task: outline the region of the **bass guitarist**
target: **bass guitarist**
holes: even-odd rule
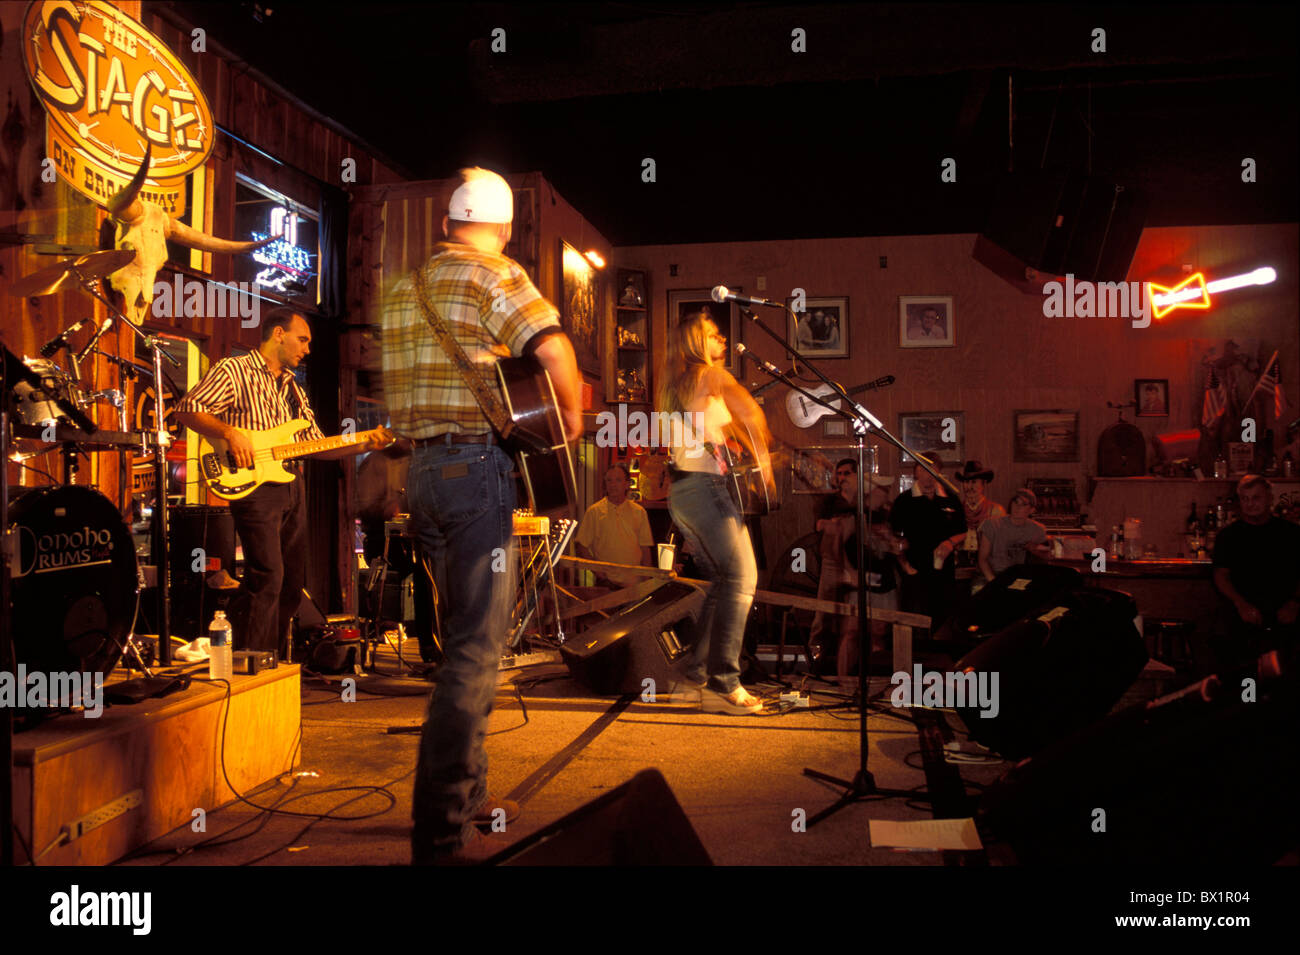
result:
[[[521,266],[503,254],[512,231],[513,193],[504,179],[492,171],[477,168],[461,170],[442,222],[445,238],[414,274],[398,281],[388,296],[381,316],[383,389],[393,431],[415,445],[406,485],[414,529],[426,554],[445,571],[446,588],[442,640],[445,656],[422,731],[414,789],[412,848],[414,864],[461,863],[484,857],[496,849],[474,826],[493,822],[496,810],[504,810],[507,824],[519,806],[488,796],[484,736],[494,697],[516,579],[511,517],[517,502],[511,457],[499,446],[488,418],[458,365],[432,328],[439,319],[471,368],[490,373],[498,357],[532,355],[549,374],[568,439],[581,434],[581,381],[572,344],[560,328],[558,312],[534,286]]]
[[[669,511],[713,583],[696,628],[699,635],[686,674],[691,698],[698,693],[703,711],[742,715],[760,712],[763,703],[741,686],[739,661],[745,626],[757,587],[757,568],[751,538],[740,506],[730,493],[725,456],[721,451],[729,431],[758,465],[769,494],[775,490],[768,447],[770,437],[761,408],[723,367],[728,344],[707,312],[697,312],[686,316],[670,336],[667,372],[658,399],[659,408],[674,425],[669,443],[672,453]]]
[[[246,355],[218,360],[201,380],[175,407],[175,421],[206,437],[225,441],[233,458],[242,467],[253,466],[253,443],[245,432],[271,429],[300,417],[311,425],[295,437],[299,442],[323,438],[313,412],[293,373],[310,351],[311,330],[304,315],[287,307],[276,307],[263,316],[260,347]],[[239,591],[230,608],[235,640],[241,649],[277,651],[283,660],[287,653],[291,621],[301,602],[307,549],[305,492],[300,461],[291,461],[284,466],[299,476],[288,483],[266,483],[241,499],[229,503],[246,562]],[[340,458],[379,446],[368,440],[317,456],[321,458]]]

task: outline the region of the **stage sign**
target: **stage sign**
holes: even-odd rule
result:
[[[143,25],[102,0],[34,0],[26,12],[21,38],[26,72],[47,112],[47,148],[59,174],[75,189],[100,205],[126,186],[144,158],[146,141],[152,145],[151,173],[139,198],[155,203],[174,216],[183,213],[185,205],[184,177],[204,164],[213,147],[214,129],[211,111],[195,80],[177,57]]]

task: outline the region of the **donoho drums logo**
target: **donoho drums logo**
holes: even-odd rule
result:
[[[21,534],[21,558],[18,576],[81,568],[111,563],[113,547],[111,528],[96,529],[84,524],[81,528],[65,531],[38,533],[27,527],[18,527]]]

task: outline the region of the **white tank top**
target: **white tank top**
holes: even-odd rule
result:
[[[732,422],[732,417],[723,399],[717,395],[708,395],[697,399],[684,415],[670,417],[672,459],[674,466],[681,470],[718,474],[722,473],[719,461],[704,445],[709,443],[717,447],[725,441],[724,427]]]

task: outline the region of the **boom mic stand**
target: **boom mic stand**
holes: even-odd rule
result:
[[[104,304],[109,311],[131,329],[151,353],[155,395],[155,498],[151,534],[151,550],[156,567],[158,600],[156,613],[158,629],[157,661],[160,667],[171,665],[169,586],[170,571],[167,536],[168,531],[167,478],[166,450],[171,446],[171,435],[166,431],[163,389],[162,359],[166,358],[174,368],[180,368],[180,361],[163,349],[160,336],[149,333],[133,322],[95,290],[95,279],[78,274],[74,266],[70,271],[74,273],[84,291]]]
[[[958,490],[933,465],[890,433],[870,411],[853,401],[845,389],[825,375],[816,365],[805,357],[797,355],[784,338],[773,331],[746,310],[753,324],[779,344],[790,357],[798,359],[826,384],[831,387],[842,404],[841,409],[819,399],[773,366],[753,356],[768,374],[780,379],[810,399],[832,410],[850,423],[857,438],[857,504],[855,526],[859,551],[857,563],[857,586],[859,633],[859,766],[852,780],[846,780],[805,767],[804,775],[840,786],[844,791],[836,802],[807,819],[809,827],[852,803],[882,797],[899,797],[925,802],[931,797],[906,790],[884,789],[877,786],[868,766],[869,742],[866,693],[868,652],[870,647],[868,581],[872,572],[870,566],[873,555],[867,539],[870,529],[870,514],[866,510],[865,437],[868,432],[874,433],[912,457],[942,485],[957,496]],[[754,300],[758,303],[785,309],[795,318],[795,313],[782,303]]]

